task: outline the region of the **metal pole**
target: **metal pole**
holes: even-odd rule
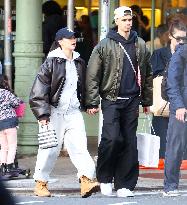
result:
[[[4,0],[4,33],[4,61],[5,75],[7,75],[10,87],[12,88],[12,49],[11,42],[12,38],[11,34],[12,30],[11,9],[11,0]]]
[[[68,0],[67,15],[67,27],[72,30],[74,30],[74,0]]]
[[[155,26],[155,0],[152,0],[152,4],[151,19],[151,55],[153,53],[154,49],[154,40]]]
[[[110,0],[100,0],[100,11],[101,9],[100,18],[100,40],[104,39],[109,30],[109,22],[110,18],[109,14],[110,8]],[[100,108],[99,115],[99,126],[98,141],[98,145],[99,145],[101,138],[103,122],[103,117],[101,109]]]
[[[101,15],[100,20],[101,18],[100,23],[100,40],[101,40],[106,37],[107,32],[108,34],[109,28],[109,23],[110,15],[109,17],[110,5],[110,1],[108,0],[100,0],[101,13],[99,14]]]
[[[92,1],[90,0],[88,0],[88,15],[90,16],[91,11]]]

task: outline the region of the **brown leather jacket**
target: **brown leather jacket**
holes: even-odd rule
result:
[[[57,108],[60,97],[66,78],[66,73],[65,66],[66,60],[62,58],[54,57],[50,57],[52,58],[47,58],[43,64],[41,65],[40,70],[37,75],[35,79],[30,93],[29,102],[32,111],[36,118],[39,119],[45,117],[49,117],[51,113],[51,108],[50,110],[51,105]],[[84,87],[85,79],[85,63],[80,57],[74,60],[78,75],[77,93],[81,106],[80,110],[85,110],[84,104],[85,94],[85,85]]]

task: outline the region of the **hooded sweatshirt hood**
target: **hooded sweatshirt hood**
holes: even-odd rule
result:
[[[68,59],[61,48],[59,47],[54,50],[50,52],[49,53],[47,57],[48,58],[53,57],[62,58],[68,60]],[[73,60],[77,59],[80,55],[78,52],[73,51],[73,59],[71,60]]]
[[[127,40],[122,36],[118,33],[117,34],[117,29],[114,28],[110,30],[107,35],[107,38],[113,39],[114,41],[119,42],[123,45],[124,44],[130,44],[135,43],[135,42],[137,38],[137,33],[136,31],[132,31],[131,29],[130,34],[128,40]]]
[[[134,71],[130,62],[126,54],[125,56],[124,54],[123,65],[121,80],[120,85],[119,96],[117,97],[128,98],[133,97],[139,95],[140,90],[136,79],[137,79],[137,68],[138,64],[137,60],[135,43],[137,38],[137,34],[136,32],[131,30],[130,33],[129,37],[127,40],[122,36],[118,33],[116,28],[112,28],[107,35],[107,38],[109,38],[117,42],[117,43],[121,43],[122,47],[125,49],[128,54],[135,69],[136,73],[134,73]]]

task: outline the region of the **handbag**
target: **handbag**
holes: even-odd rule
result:
[[[23,117],[25,113],[26,105],[24,102],[21,102],[17,108],[15,108],[16,115],[18,118],[22,118]]]
[[[39,149],[47,149],[51,148],[56,147],[58,146],[58,142],[55,130],[52,128],[48,126],[50,125],[39,125],[38,141],[39,143]]]
[[[163,77],[164,76],[157,76],[157,77],[153,79],[153,104],[150,108],[151,112],[155,115],[153,116],[158,116],[169,117],[169,102],[164,100],[161,96],[161,84]]]
[[[137,135],[137,142],[138,158],[139,164],[146,167],[153,167],[157,168],[159,163],[159,157],[160,141],[160,137],[156,135],[155,134],[154,129],[153,129],[150,117],[146,117],[143,122],[142,129]],[[149,126],[149,130],[152,128],[154,134],[151,134],[150,131],[148,132],[146,131],[145,122],[148,121]]]

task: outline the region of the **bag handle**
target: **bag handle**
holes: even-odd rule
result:
[[[146,130],[147,132],[145,124],[146,120],[148,120],[149,124],[148,124],[150,129],[152,129],[154,136],[155,134],[156,136],[155,131],[152,124],[152,120],[150,116],[151,115],[146,115],[146,116],[143,121],[142,127],[142,131],[146,133],[147,133]]]
[[[40,131],[38,132],[45,132],[50,130],[50,129],[48,124],[44,125],[40,123],[39,124],[39,129]]]
[[[46,127],[48,131],[48,128],[49,130],[48,124],[44,125],[42,124],[40,125],[42,129]]]
[[[161,114],[162,116],[165,109],[169,102],[167,101],[161,112]]]

